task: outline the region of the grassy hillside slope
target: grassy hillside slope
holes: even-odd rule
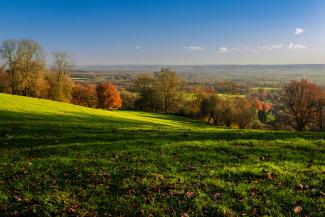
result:
[[[38,99],[0,94],[0,216],[16,215],[37,216],[133,216],[137,215],[172,216],[221,216],[225,215],[242,216],[294,216],[296,211],[299,215],[324,216],[325,135],[320,133],[299,133],[221,129],[181,117],[140,112],[98,110],[67,104]]]

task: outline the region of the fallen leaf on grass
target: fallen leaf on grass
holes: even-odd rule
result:
[[[129,191],[128,189],[128,194],[133,196],[134,194],[135,196],[136,191],[131,189]]]
[[[75,213],[75,209],[73,207],[69,207],[71,208],[68,208],[67,212],[70,213]]]
[[[303,201],[298,201],[293,207],[292,209],[295,214],[297,214],[301,213],[302,209],[303,209],[304,203]]]
[[[294,206],[293,210],[295,214],[299,214],[302,210],[302,207],[300,206]]]
[[[262,155],[260,158],[261,161],[269,161],[270,160],[270,156],[266,156]]]
[[[135,202],[134,201],[131,205],[131,208],[135,209],[138,208],[138,204]]]
[[[186,195],[188,198],[192,198],[196,195],[192,192],[187,192]]]
[[[213,194],[213,197],[216,202],[219,198],[220,200],[221,194],[218,192],[217,192]]]
[[[272,172],[268,172],[267,171],[266,176],[268,180],[273,180],[273,176]]]
[[[259,217],[263,215],[259,208],[257,207],[255,207],[250,210],[252,211],[250,211],[252,216],[254,216]]]
[[[253,196],[256,196],[258,194],[258,190],[256,188],[252,188],[251,191],[250,191]]]
[[[14,196],[15,200],[19,202],[22,201],[22,197],[19,195],[15,194]]]

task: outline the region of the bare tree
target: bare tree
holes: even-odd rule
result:
[[[325,95],[325,91],[323,90],[321,90],[318,95],[316,100],[316,104],[315,119],[316,125],[318,125],[318,129],[323,130],[325,127]]]
[[[7,40],[2,42],[2,45],[0,49],[0,55],[3,60],[4,60],[4,65],[3,67],[7,70],[10,75],[10,85],[11,93],[13,94],[17,94],[19,81],[18,80],[18,71],[17,67],[18,63],[18,56],[17,52],[18,48],[18,41],[11,39],[12,40]]]
[[[301,81],[292,81],[286,85],[285,85],[277,103],[280,110],[289,116],[293,121],[293,126],[296,130],[300,131],[304,130],[307,124],[311,122],[316,111],[316,106],[317,96],[319,95],[320,91],[319,87],[311,83],[306,80],[302,79]]]
[[[8,93],[10,92],[9,87],[9,75],[5,72],[3,67],[1,65],[0,67],[0,92],[3,93]]]
[[[52,73],[49,77],[48,75],[51,88],[50,95],[53,100],[60,101],[69,101],[71,97],[72,86],[71,84],[72,82],[69,76],[69,74],[73,66],[72,61],[72,55],[68,53],[64,52],[57,51],[52,53],[52,54],[54,58],[52,69]]]
[[[62,81],[65,75],[67,75],[71,70],[73,66],[72,61],[72,55],[68,53],[59,51],[56,51],[52,53],[53,57],[54,57],[53,70],[56,74],[58,83],[59,82],[63,82]]]

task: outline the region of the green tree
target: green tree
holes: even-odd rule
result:
[[[135,107],[141,110],[158,112],[161,107],[161,100],[154,77],[150,75],[142,74],[137,77],[132,88],[138,95],[138,97],[135,101]]]
[[[180,107],[178,106],[181,101],[182,97],[182,92],[183,84],[182,80],[178,77],[176,73],[167,68],[162,68],[160,72],[155,72],[154,77],[156,82],[156,86],[162,102],[163,110],[165,113],[170,112],[177,110]]]

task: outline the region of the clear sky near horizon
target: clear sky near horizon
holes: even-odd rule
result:
[[[74,54],[75,65],[137,64],[302,64],[325,63],[325,0],[105,0],[0,0],[0,40],[28,38],[38,41],[46,51],[63,50]]]

